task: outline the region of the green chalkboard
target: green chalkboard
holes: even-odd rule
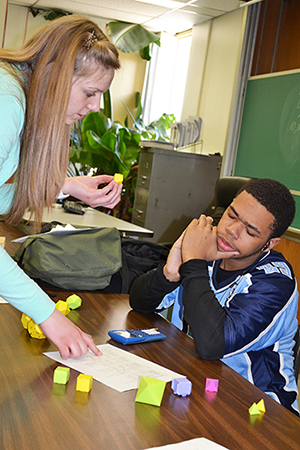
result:
[[[293,193],[296,203],[296,217],[291,226],[300,230],[300,71],[289,71],[264,76],[250,77],[247,84],[235,165],[234,175],[261,178],[273,178],[285,184]]]

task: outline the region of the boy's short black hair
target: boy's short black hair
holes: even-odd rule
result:
[[[293,197],[288,188],[278,181],[270,179],[252,179],[240,188],[236,196],[238,196],[243,190],[249,193],[273,215],[275,219],[273,223],[270,238],[281,236],[291,224],[295,215],[295,202]]]

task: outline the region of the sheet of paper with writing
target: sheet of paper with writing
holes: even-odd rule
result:
[[[166,445],[167,446],[154,447],[144,450],[227,450],[226,448],[209,440],[205,438],[197,438],[195,439],[194,439],[178,443]]]
[[[185,377],[170,370],[145,359],[123,350],[109,344],[97,345],[103,356],[96,356],[91,352],[78,358],[71,358],[64,360],[60,357],[59,352],[45,352],[44,355],[54,360],[80,372],[87,374],[92,375],[95,380],[99,381],[108,386],[121,392],[133,389],[137,389],[141,376],[156,378],[168,382],[174,378]]]

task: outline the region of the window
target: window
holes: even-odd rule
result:
[[[192,38],[192,30],[174,36],[167,33],[161,33],[161,48],[154,44],[152,46],[152,57],[147,66],[142,98],[143,104],[143,120],[147,124],[160,117],[163,113],[174,114],[178,122],[180,120],[186,81],[190,50]]]

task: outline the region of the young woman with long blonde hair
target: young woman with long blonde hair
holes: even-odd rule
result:
[[[99,111],[102,94],[110,87],[115,72],[120,66],[117,50],[93,21],[81,16],[69,15],[52,21],[40,30],[21,48],[17,50],[0,49],[0,213],[9,224],[15,225],[22,219],[25,209],[29,207],[38,228],[41,226],[43,207],[49,207],[59,195],[71,195],[94,207],[101,206],[112,208],[119,202],[122,186],[114,182],[112,176],[84,177],[66,178],[68,162],[70,127],[76,120],[81,119],[91,111]],[[0,250],[0,295],[39,324],[43,332],[58,348],[63,358],[78,356],[87,352],[89,347],[96,354],[100,354],[91,337],[84,333],[58,311],[52,301],[15,263],[1,247]],[[99,184],[108,183],[103,189],[98,189]]]

